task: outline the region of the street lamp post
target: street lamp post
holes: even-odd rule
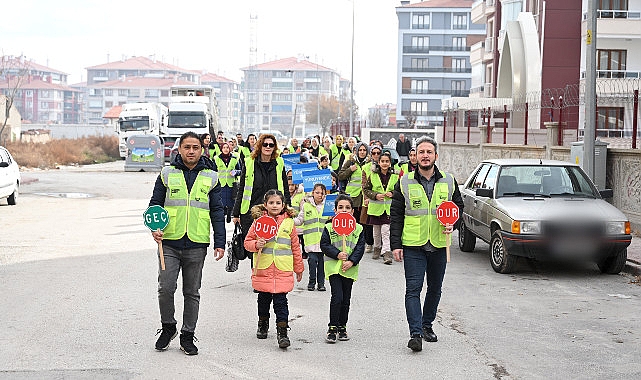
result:
[[[351,68],[350,91],[350,123],[349,127],[350,137],[354,135],[353,117],[354,101],[354,88],[353,90],[354,82],[354,23],[354,6],[355,0],[352,0],[352,29],[351,52]]]

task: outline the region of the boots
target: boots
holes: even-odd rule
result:
[[[290,341],[287,335],[287,333],[288,327],[287,322],[278,322],[277,325],[277,338],[278,344],[280,348],[286,348],[290,346]]]
[[[386,251],[383,256],[384,258],[384,264],[391,265],[392,265],[392,252],[390,251]]]
[[[380,258],[381,254],[382,247],[375,247],[374,246],[373,251],[372,259],[377,260]]]
[[[258,339],[266,339],[268,335],[269,325],[269,317],[265,317],[261,316],[259,319],[258,323],[258,327],[256,335]]]
[[[365,249],[365,253],[367,254],[372,252],[373,250],[373,246],[368,244],[366,244]]]
[[[163,351],[167,349],[170,343],[177,335],[176,324],[167,324],[163,323],[162,328],[157,331],[156,335],[161,334],[157,341],[155,345],[155,350]]]
[[[180,347],[183,352],[187,355],[197,355],[198,351],[197,347],[193,344],[194,340],[199,341],[195,337],[193,332],[181,331],[180,338]]]

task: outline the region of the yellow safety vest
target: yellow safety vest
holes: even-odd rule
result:
[[[291,204],[292,208],[296,211],[297,216],[300,211],[300,203],[303,198],[306,194],[303,192],[299,192],[295,194],[295,195],[291,197]]]
[[[260,256],[256,253],[254,253],[253,258],[254,267],[261,270],[266,269],[273,263],[279,270],[287,272],[293,272],[293,254],[291,244],[291,233],[294,226],[294,222],[292,218],[285,218],[281,223],[278,229],[276,236],[268,241],[262,249]]]
[[[358,168],[353,172],[345,189],[346,194],[350,195],[352,198],[356,198],[361,194],[362,190],[362,171],[361,167],[358,163],[354,163]]]
[[[344,272],[342,270],[342,261],[328,257],[330,256],[324,255],[324,267],[326,279],[329,279],[330,276],[334,274],[339,274],[344,277],[353,279],[355,282],[358,279],[359,265],[355,265]],[[345,251],[348,255],[348,260],[358,242],[358,240],[363,228],[360,224],[356,224],[356,230],[351,234],[345,237],[346,244],[345,245]],[[342,252],[343,250],[343,236],[338,235],[334,230],[331,223],[327,223],[325,227],[328,231],[332,245]]]
[[[229,165],[225,165],[224,161],[218,155],[214,157],[214,161],[217,167],[218,179],[221,186],[233,187],[235,181],[235,177],[231,175],[231,171],[235,169],[235,168],[239,159],[233,154],[229,162]]]
[[[330,166],[331,166],[333,170],[337,172],[339,170],[340,158],[343,154],[343,150],[334,144],[330,145],[331,159]]]
[[[398,174],[391,174],[386,188],[383,188],[379,173],[372,173],[370,180],[372,184],[372,190],[384,194],[393,191],[394,187],[398,180]],[[370,199],[368,205],[368,215],[377,216],[383,215],[385,211],[390,216],[391,201],[391,197],[385,197],[383,201],[375,200]]]
[[[415,171],[404,175],[400,180],[400,188],[405,200],[405,213],[403,230],[402,235],[402,245],[415,247],[425,245],[429,240],[432,245],[437,248],[442,248],[446,246],[446,235],[442,233],[444,228],[436,218],[436,209],[442,202],[451,200],[454,190],[454,180],[452,175],[441,171],[442,177],[435,183],[433,193],[430,201],[427,196],[424,188],[419,181],[415,179]]]
[[[244,186],[242,199],[240,211],[241,214],[245,214],[249,211],[254,182],[254,168],[255,160],[250,157],[245,159],[245,186]],[[276,172],[278,190],[284,192],[282,176],[282,173],[284,169],[284,162],[281,157],[277,157],[276,160],[277,163]]]
[[[328,218],[322,216],[322,210],[318,211],[317,207],[311,203],[306,202],[303,209],[304,215],[304,221],[302,226],[305,249],[311,248],[311,245],[319,244],[321,240],[323,228]]]
[[[179,240],[186,234],[191,241],[198,243],[210,243],[210,233],[209,194],[218,181],[217,173],[209,169],[204,169],[199,172],[190,192],[188,190],[183,171],[172,166],[166,166],[161,171],[161,178],[167,190],[164,206],[169,216],[169,223],[164,232],[164,239],[173,240]]]

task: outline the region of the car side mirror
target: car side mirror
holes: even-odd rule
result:
[[[476,196],[486,197],[489,198],[493,198],[493,194],[494,190],[493,189],[481,188],[477,188],[476,191]]]
[[[9,163],[7,162],[0,162],[0,167],[3,167],[4,168],[9,166]]]
[[[606,189],[604,190],[600,190],[599,192],[600,196],[604,199],[608,199],[613,198],[613,190],[611,189]]]

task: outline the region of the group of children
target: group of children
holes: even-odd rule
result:
[[[266,339],[268,334],[270,313],[270,307],[272,303],[276,315],[277,339],[279,348],[286,348],[291,345],[287,333],[288,327],[288,308],[287,293],[293,290],[295,273],[296,281],[301,282],[304,269],[300,236],[304,236],[304,247],[308,257],[310,276],[308,290],[314,290],[314,285],[318,284],[318,290],[325,290],[324,281],[328,278],[331,289],[330,315],[326,339],[327,343],[334,343],[338,340],[349,340],[346,328],[353,282],[358,279],[358,265],[364,253],[365,244],[361,226],[357,224],[355,231],[345,237],[346,244],[322,215],[326,190],[323,184],[315,184],[310,198],[293,200],[291,205],[298,205],[299,213],[286,205],[283,193],[277,190],[269,190],[264,197],[264,204],[252,207],[252,216],[256,219],[265,215],[275,218],[278,227],[276,235],[272,239],[266,240],[257,235],[254,221],[243,243],[246,249],[254,253],[253,257],[252,286],[258,294],[258,320],[257,339]],[[352,212],[353,204],[350,195],[338,194],[334,204],[334,213]],[[302,226],[300,235],[295,225]]]

